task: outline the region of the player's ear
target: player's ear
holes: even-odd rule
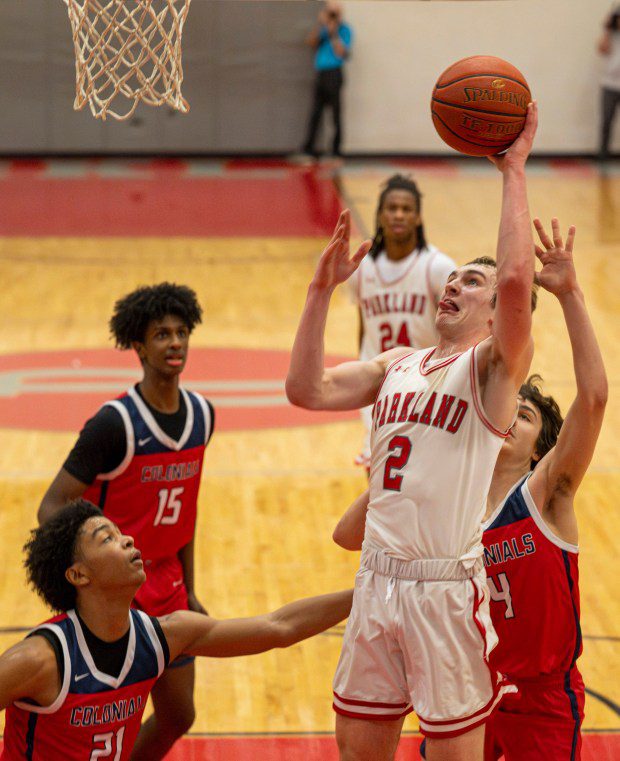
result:
[[[132,341],[131,344],[132,347],[137,354],[140,360],[143,361],[145,358],[145,348],[143,343],[138,341]]]
[[[78,561],[65,570],[65,577],[69,583],[76,587],[84,587],[90,583],[90,578],[82,562]]]

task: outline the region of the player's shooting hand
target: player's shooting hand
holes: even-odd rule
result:
[[[194,592],[188,592],[188,607],[190,611],[196,612],[204,615],[208,615],[208,611],[204,608],[197,598]]]
[[[372,241],[368,240],[364,241],[353,256],[350,256],[350,239],[351,217],[349,210],[344,210],[340,215],[333,234],[319,261],[312,283],[316,287],[321,289],[332,290],[338,285],[348,279],[358,267],[370,248]]]
[[[537,102],[533,101],[528,106],[524,128],[517,138],[504,154],[488,157],[490,161],[496,165],[501,172],[505,172],[509,168],[514,167],[523,168],[531,151],[538,123],[538,111]]]
[[[547,234],[540,220],[536,218],[533,222],[543,247],[535,245],[536,255],[543,266],[541,271],[537,273],[536,279],[542,288],[555,295],[559,296],[577,288],[577,281],[572,254],[576,228],[570,225],[565,245],[563,241],[557,217],[552,219],[552,239]]]

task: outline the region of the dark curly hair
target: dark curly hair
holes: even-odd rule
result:
[[[114,312],[109,322],[110,331],[118,348],[130,349],[134,341],[143,342],[149,322],[162,319],[167,315],[174,315],[180,317],[188,327],[190,334],[202,318],[202,309],[198,303],[196,293],[187,286],[166,282],[151,286],[143,286],[133,291],[117,301],[114,306]]]
[[[525,400],[531,401],[541,413],[542,427],[536,443],[536,450],[539,460],[532,459],[530,466],[533,470],[538,461],[544,457],[556,444],[563,422],[559,406],[553,397],[543,395],[541,386],[542,378],[539,374],[530,375],[520,389],[519,394]]]
[[[497,266],[497,262],[492,257],[484,256],[480,256],[468,262],[464,266],[471,264],[476,264],[491,267],[496,270]],[[537,307],[538,291],[539,285],[535,282],[533,282],[531,292],[531,312],[533,313]],[[497,293],[495,292],[490,303],[494,309],[497,301]]]
[[[384,240],[383,230],[379,224],[379,216],[383,208],[387,195],[394,190],[403,190],[409,192],[415,199],[418,213],[421,213],[422,203],[422,195],[414,181],[409,177],[399,174],[389,177],[380,195],[376,212],[376,230],[371,247],[369,251],[370,256],[375,259],[383,248]],[[416,227],[418,248],[423,249],[427,247],[427,243],[423,224],[421,223]]]
[[[75,607],[77,594],[76,589],[65,577],[65,572],[75,561],[76,547],[81,528],[89,518],[103,515],[102,510],[89,502],[80,498],[69,503],[50,520],[32,531],[30,539],[23,547],[26,557],[24,561],[28,581],[35,591],[53,610],[63,612]]]

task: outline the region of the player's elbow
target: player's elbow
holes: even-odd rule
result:
[[[608,399],[608,383],[605,375],[598,383],[591,384],[588,389],[583,400],[591,414],[596,415],[602,415],[606,407]]]
[[[361,543],[346,530],[346,528],[339,523],[335,528],[332,535],[333,541],[339,546],[348,551],[355,551],[361,549]]]
[[[299,641],[300,637],[298,632],[293,623],[285,620],[277,620],[272,622],[272,637],[273,647],[276,648],[283,649],[289,647]]]
[[[534,272],[532,262],[526,261],[520,261],[511,264],[509,268],[505,268],[503,271],[498,273],[497,286],[498,301],[503,301],[509,303],[513,308],[521,305],[531,311],[532,290],[534,279]]]
[[[294,379],[287,377],[285,384],[285,390],[288,401],[295,406],[311,410],[321,409],[320,399],[318,395],[314,393],[305,385]]]
[[[46,494],[40,504],[37,513],[37,520],[39,525],[42,525],[46,523],[52,518],[59,508],[55,501]]]

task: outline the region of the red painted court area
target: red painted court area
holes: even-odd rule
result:
[[[223,169],[220,176],[195,177],[183,169],[183,165],[154,163],[124,164],[116,177],[109,169],[99,170],[97,164],[77,165],[73,168],[79,176],[55,177],[46,162],[14,162],[0,179],[0,236],[68,236],[245,237],[323,236],[330,235],[341,208],[337,192],[331,179],[312,169],[275,167],[263,169],[259,176],[252,177],[252,169],[242,173],[239,166]]]
[[[133,352],[122,352],[111,349],[93,350],[74,350],[0,355],[0,428],[66,431],[78,431],[105,401],[117,397],[141,378],[141,371]],[[182,380],[183,386],[201,393],[212,401],[216,411],[216,426],[219,431],[257,429],[312,425],[358,419],[358,412],[315,412],[293,407],[286,398],[284,386],[290,355],[283,351],[244,349],[208,349],[195,347],[190,349]],[[352,358],[327,356],[328,365],[334,365]]]
[[[167,761],[339,761],[335,740],[331,737],[321,736],[288,736],[286,737],[250,737],[218,738],[188,737],[182,740],[166,757]],[[620,734],[592,734],[584,736],[581,761],[617,761],[620,756]],[[420,758],[418,750],[422,739],[414,735],[402,738],[394,761],[415,761]],[[550,758],[549,761],[564,761]],[[3,744],[0,740],[0,751]]]

